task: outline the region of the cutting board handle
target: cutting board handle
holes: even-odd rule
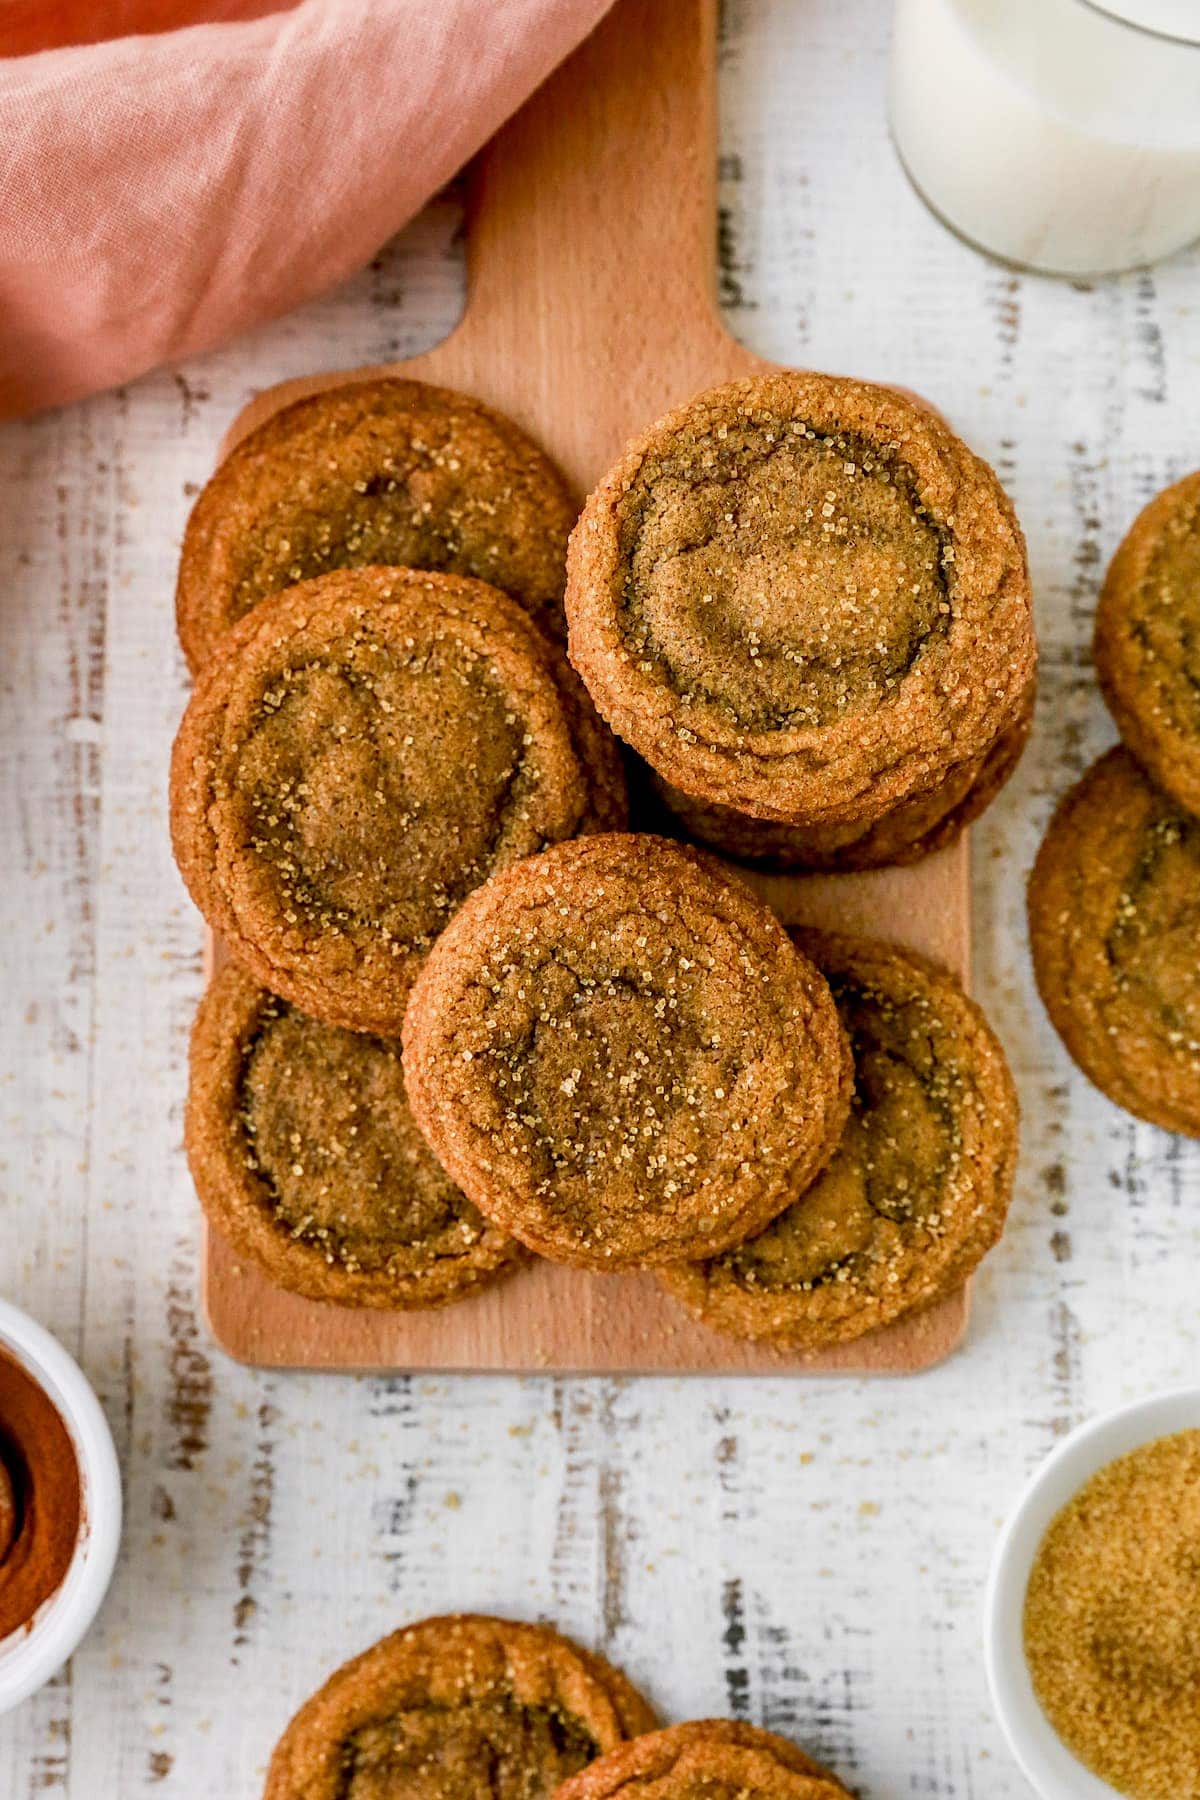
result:
[[[697,329],[722,337],[715,305],[715,0],[618,0],[593,33],[480,154],[472,185],[468,230],[469,295],[465,330],[486,332],[493,357],[499,342],[523,339],[527,356],[540,357],[541,321],[553,312],[556,354],[564,334],[582,363],[593,362],[599,338],[617,336],[627,356],[632,342],[666,343]]]
[[[755,361],[724,331],[715,301],[716,0],[617,0],[595,31],[482,150],[472,171],[467,227],[468,294],[464,317],[448,339],[398,368],[364,368],[355,374],[401,373],[462,388],[506,411],[543,443],[581,495],[618,452],[634,421],[648,421],[703,386],[746,370]],[[223,454],[281,406],[347,379],[342,371],[283,383],[261,394],[240,414],[225,438]]]

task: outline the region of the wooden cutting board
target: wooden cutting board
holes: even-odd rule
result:
[[[411,375],[471,392],[515,418],[556,459],[582,496],[637,429],[702,388],[767,366],[728,336],[715,306],[715,0],[620,0],[594,34],[488,145],[474,171],[468,226],[468,301],[463,321],[442,345],[404,363],[354,373]],[[614,1373],[773,1372],[915,1372],[942,1359],[961,1342],[969,1315],[967,1289],[913,1319],[811,1361],[727,1341],[690,1321],[647,1275],[598,1277],[541,1262],[465,1304],[425,1315],[350,1311],[302,1300],[275,1288],[210,1232],[204,1262],[204,1302],[215,1338],[234,1357],[257,1365],[341,1369]],[[886,935],[925,951],[966,977],[969,963],[969,867],[962,843],[912,868],[843,876],[750,878],[786,919]],[[344,371],[281,384],[263,393],[235,420],[224,450],[286,403],[354,377]]]

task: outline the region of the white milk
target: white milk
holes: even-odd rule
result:
[[[890,105],[893,132],[900,156],[918,190],[947,223],[982,248],[1020,265],[1066,275],[1100,274],[1154,261],[1200,238],[1200,42],[1165,36],[1110,16],[1116,12],[1171,26],[1200,41],[1200,0],[1104,0],[1111,12],[1083,0],[896,0]]]

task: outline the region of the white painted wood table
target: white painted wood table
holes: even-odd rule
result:
[[[56,1330],[95,1380],[115,1429],[128,1485],[125,1551],[100,1624],[68,1672],[0,1725],[0,1796],[117,1800],[153,1795],[254,1800],[270,1745],[292,1708],[336,1662],[404,1619],[455,1606],[551,1618],[618,1658],[671,1718],[725,1711],[794,1733],[866,1796],[1004,1800],[1026,1793],[989,1713],[978,1644],[981,1586],[997,1524],[1025,1473],[1067,1427],[1097,1408],[1200,1373],[1200,1148],[1130,1121],[1087,1087],[1054,1039],[1032,989],[1023,924],[1022,881],[1055,794],[1113,737],[1089,671],[1094,590],[1113,545],[1144,498],[1200,459],[1200,258],[1085,288],[1022,277],[987,263],[942,231],[907,188],[888,146],[883,115],[888,7],[881,1],[807,0],[729,0],[723,24],[720,282],[730,326],[762,355],[907,383],[936,401],[1002,473],[1029,535],[1044,653],[1037,734],[1019,775],[975,836],[976,980],[1015,1062],[1025,1113],[1023,1161],[1011,1227],[980,1278],[968,1348],[936,1372],[910,1381],[600,1381],[260,1376],[212,1352],[196,1307],[197,1212],[180,1148],[186,1034],[201,981],[199,928],[169,860],[164,803],[166,752],[186,692],[170,601],[184,515],[227,421],[255,389],[286,376],[410,354],[446,331],[461,301],[454,201],[437,203],[370,269],[337,293],[223,351],[0,435],[0,1287]]]

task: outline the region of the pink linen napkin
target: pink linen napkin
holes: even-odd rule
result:
[[[122,382],[162,362],[207,348],[318,293],[362,264],[471,156],[598,21],[612,0],[306,0],[268,12],[271,0],[131,0],[47,7],[41,0],[9,8],[0,0],[0,313],[0,416],[25,413]],[[98,20],[127,34],[95,41]]]

